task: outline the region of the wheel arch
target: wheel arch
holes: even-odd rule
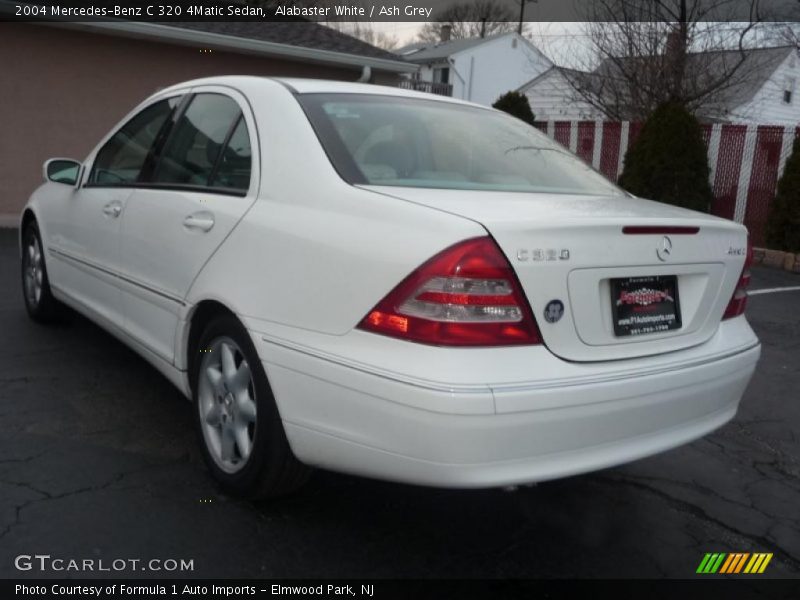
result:
[[[20,257],[22,257],[25,231],[31,222],[36,222],[38,227],[39,222],[35,213],[30,207],[26,207],[23,213],[20,224],[19,235],[18,237]],[[41,244],[44,244],[43,239]]]
[[[188,377],[189,392],[193,395],[194,389],[195,371],[199,340],[205,327],[214,319],[223,315],[228,315],[239,320],[237,315],[228,307],[220,301],[212,299],[205,299],[194,305],[187,319],[188,325],[184,343],[181,348]]]
[[[217,299],[205,299],[194,305],[186,319],[187,370],[191,397],[198,400],[194,407],[195,425],[198,430],[203,458],[217,481],[234,493],[253,498],[272,497],[289,493],[301,486],[309,477],[310,469],[298,460],[287,437],[271,385],[263,368],[254,368],[251,363],[252,384],[259,390],[252,399],[258,403],[259,425],[267,434],[254,435],[250,447],[255,449],[255,463],[252,456],[242,469],[231,473],[224,472],[211,454],[212,450],[203,429],[209,414],[202,411],[207,405],[202,403],[194,382],[198,377],[197,369],[200,364],[200,343],[205,328],[217,318],[223,317],[242,325],[242,330],[239,335],[243,335],[255,353],[254,360],[259,361],[258,350],[252,342],[252,335],[237,314]],[[214,336],[227,331],[234,323],[228,322],[225,326],[216,330],[209,340],[217,340]],[[266,388],[258,387],[261,378]],[[240,347],[244,355],[247,349]],[[260,395],[260,391],[268,392]]]

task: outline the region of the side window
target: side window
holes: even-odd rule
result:
[[[237,103],[229,97],[219,94],[208,93],[196,96],[176,124],[164,147],[154,174],[151,179],[152,183],[205,186],[209,186],[223,147],[231,130],[240,119],[241,112]],[[228,161],[232,166],[234,161]]]
[[[102,185],[130,185],[136,182],[151,149],[180,100],[180,95],[153,104],[144,109],[131,119],[117,131],[99,151],[94,162],[89,179],[89,184]]]
[[[240,117],[236,126],[232,133],[228,142],[218,159],[218,165],[210,183],[211,187],[232,189],[245,191],[249,188],[251,171],[251,152],[250,139],[244,118]]]
[[[791,104],[796,83],[796,79],[787,77],[785,78],[785,82],[783,94],[783,102],[787,104]]]

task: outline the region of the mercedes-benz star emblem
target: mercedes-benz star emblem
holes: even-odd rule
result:
[[[659,245],[657,246],[656,251],[657,256],[660,260],[665,262],[670,258],[672,250],[673,244],[671,240],[668,236],[664,236]]]

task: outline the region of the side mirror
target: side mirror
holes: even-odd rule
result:
[[[77,182],[81,164],[80,162],[71,159],[57,158],[53,158],[46,161],[43,166],[43,174],[45,179],[52,182],[65,184],[74,186]]]

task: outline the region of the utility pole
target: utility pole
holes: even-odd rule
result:
[[[523,32],[524,15],[525,4],[532,1],[534,2],[538,2],[538,0],[518,0],[520,4],[520,12],[518,28],[518,32],[521,36]]]

